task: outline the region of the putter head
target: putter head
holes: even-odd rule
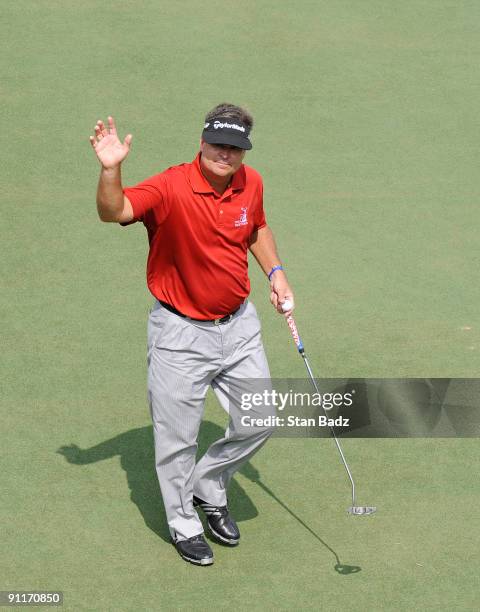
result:
[[[348,507],[348,512],[353,515],[366,515],[375,513],[377,509],[376,507],[360,506],[354,506],[349,508]]]

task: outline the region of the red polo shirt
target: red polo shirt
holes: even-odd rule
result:
[[[200,172],[200,152],[193,162],[172,167],[136,185],[123,190],[133,206],[134,222],[141,220],[147,229],[150,248],[147,265],[147,283],[150,291],[157,299],[167,302],[181,312],[193,318],[214,319],[234,311],[250,293],[247,252],[252,233],[266,224],[263,206],[263,188],[261,176],[251,167],[244,165],[233,175],[231,184],[223,194],[219,195]]]

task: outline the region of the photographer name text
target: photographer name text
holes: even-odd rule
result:
[[[349,427],[349,419],[342,416],[335,418],[331,418],[321,415],[314,417],[305,418],[291,415],[287,417],[281,417],[272,415],[261,418],[248,415],[241,416],[241,424],[245,427]]]

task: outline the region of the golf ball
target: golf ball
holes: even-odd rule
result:
[[[282,310],[285,312],[289,310],[293,307],[293,302],[290,300],[285,300],[282,304]]]

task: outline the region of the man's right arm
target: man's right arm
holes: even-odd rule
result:
[[[132,206],[128,198],[124,195],[121,180],[121,169],[119,164],[116,168],[106,168],[102,167],[98,184],[96,201],[98,214],[100,219],[105,222],[129,223],[133,218],[133,211]]]
[[[128,198],[124,196],[121,181],[121,163],[129,153],[132,135],[128,134],[123,143],[118,138],[114,121],[112,117],[108,117],[108,129],[100,119],[95,126],[95,135],[89,138],[101,165],[101,169],[97,192],[97,208],[100,219],[106,222],[128,223],[133,220],[133,211],[132,206]]]

